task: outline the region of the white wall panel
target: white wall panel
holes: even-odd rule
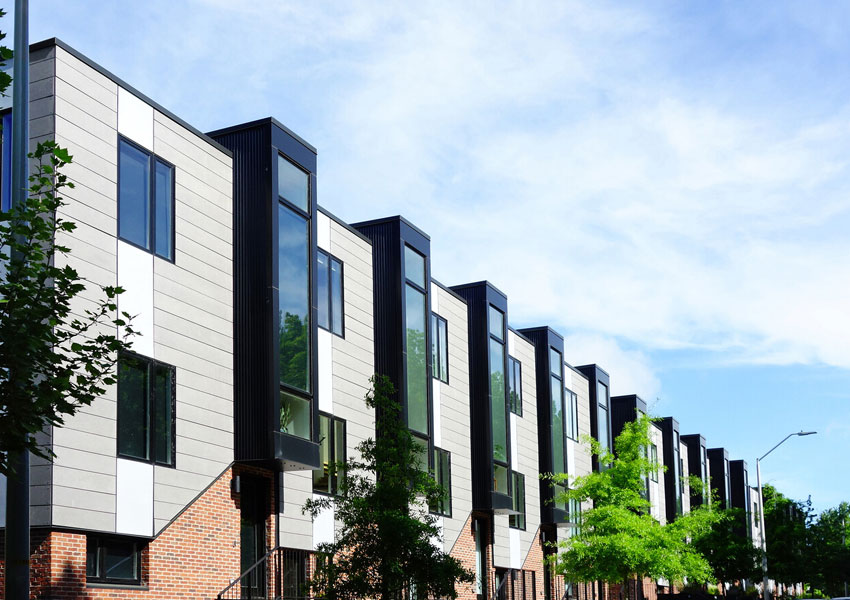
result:
[[[521,545],[520,530],[516,529],[510,529],[509,532],[510,560],[510,567],[514,569],[521,569],[523,565],[522,562],[523,555]]]
[[[150,536],[153,532],[153,465],[136,461],[117,459],[116,508],[116,533]]]
[[[313,549],[315,550],[319,544],[326,543],[333,543],[335,536],[334,531],[335,523],[334,518],[335,512],[332,507],[320,513],[313,521]],[[312,499],[317,500],[322,497],[314,494]]]
[[[147,149],[153,152],[154,144],[154,115],[152,107],[123,88],[118,87],[118,132],[128,138]]]
[[[442,448],[442,442],[441,407],[441,394],[442,382],[434,378],[432,391],[433,399],[433,419],[434,429],[433,434],[435,446]]]
[[[319,410],[333,414],[333,341],[334,335],[326,330],[319,328],[318,333],[318,388]]]
[[[126,312],[133,316],[132,327],[138,334],[133,339],[133,351],[149,357],[154,357],[154,339],[153,258],[152,254],[119,240],[118,244],[118,268],[117,279],[118,285],[124,288],[125,292],[118,297],[118,307],[121,312]]]
[[[318,212],[317,221],[317,246],[322,249],[328,252],[331,252],[331,221],[329,217],[322,212]]]
[[[512,412],[509,413],[510,421],[510,433],[511,463],[515,471],[519,469],[518,444],[518,418],[516,414]]]

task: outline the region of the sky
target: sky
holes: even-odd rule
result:
[[[657,416],[675,415],[683,433],[703,433],[710,447],[725,446],[733,459],[746,459],[755,483],[755,460],[792,431],[817,430],[818,435],[791,439],[763,462],[762,477],[796,500],[811,496],[816,511],[850,499],[850,173],[850,4],[837,2],[514,2],[340,3],[213,0],[110,2],[31,1],[31,41],[57,36],[201,130],[207,131],[267,116],[274,116],[318,148],[318,202],[349,223],[400,213],[431,235],[433,276],[448,285],[488,279],[509,295],[509,318],[514,327],[548,325],[565,335],[567,360],[576,365],[596,362],[610,373],[613,394],[639,393]]]

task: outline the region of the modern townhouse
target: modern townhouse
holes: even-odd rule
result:
[[[730,504],[731,508],[743,511],[743,519],[737,530],[738,535],[750,537],[752,528],[751,520],[752,520],[750,491],[751,489],[749,484],[747,466],[745,460],[732,460],[729,464],[730,492]]]
[[[680,440],[687,448],[687,476],[699,478],[702,482],[701,489],[692,491],[689,496],[690,504],[695,507],[710,503],[710,495],[706,494],[709,489],[709,473],[706,440],[702,435],[698,434],[680,435]]]
[[[549,327],[511,329],[507,296],[486,280],[447,288],[431,276],[430,236],[400,216],[347,224],[318,205],[317,149],[271,117],[203,134],[78,52],[56,39],[33,45],[31,53],[31,140],[55,139],[73,153],[65,216],[79,225],[73,236],[56,240],[72,248],[69,263],[93,283],[125,287],[118,308],[133,314],[138,335],[131,352],[118,357],[118,385],[40,440],[58,454],[54,462],[32,461],[33,593],[52,598],[302,597],[321,543],[332,540],[336,526],[333,508],[312,519],[301,511],[307,499],[336,494],[339,485],[331,463],[355,456],[359,442],[376,435],[374,414],[363,403],[375,372],[389,377],[429,469],[448,492],[445,501],[429,509],[439,517],[443,547],[475,573],[475,583],[458,591],[468,600],[602,600],[613,595],[606,585],[569,583],[544,568],[545,557],[575,530],[584,506],[558,498],[567,485],[540,478],[540,474],[584,475],[600,467],[580,439],[587,433],[612,450],[614,436],[647,405],[637,396],[610,397],[610,375],[595,363],[574,368],[564,360],[564,338]],[[647,479],[652,515],[664,524],[689,508],[684,465],[707,481],[705,441],[678,435],[678,423],[670,417],[652,425],[650,453],[667,471]],[[655,597],[656,586],[644,581],[639,597]],[[725,498],[734,498],[726,466]],[[79,300],[79,312],[91,298],[89,290]],[[0,495],[0,519],[5,518],[5,495]]]
[[[729,459],[727,450],[724,448],[711,448],[707,450],[710,479],[710,486],[712,494],[715,495],[722,508],[729,508],[731,505],[730,501],[731,493],[731,484],[729,470]]]

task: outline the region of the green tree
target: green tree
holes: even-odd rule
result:
[[[810,508],[806,503],[788,498],[767,483],[763,487],[766,539],[767,543],[768,573],[771,578],[780,583],[809,582],[812,571],[812,557],[808,536],[808,527],[811,519]]]
[[[845,596],[845,584],[850,583],[850,513],[850,504],[843,502],[837,507],[823,511],[809,529],[809,537],[811,544],[811,575],[810,579],[812,586],[832,597]]]
[[[394,388],[387,377],[375,376],[365,402],[376,414],[376,437],[362,442],[356,447],[361,458],[351,458],[345,463],[338,463],[332,466],[341,475],[339,492],[336,497],[309,500],[303,509],[314,517],[333,506],[336,519],[342,523],[333,543],[320,544],[317,551],[333,559],[320,561],[310,584],[314,596],[335,600],[353,600],[361,598],[380,598],[384,600],[418,597],[457,598],[456,583],[472,583],[473,576],[457,559],[445,553],[432,542],[440,536],[436,517],[428,512],[428,505],[444,497],[444,490],[420,464],[426,463],[424,451],[404,424],[400,404],[394,398]]]
[[[757,580],[761,578],[761,553],[747,533],[749,525],[745,511],[741,509],[717,510],[717,521],[710,532],[695,542],[696,549],[708,560],[712,570],[713,578],[717,581],[731,582],[737,579]]]
[[[685,579],[694,584],[709,580],[711,569],[709,563],[687,539],[696,540],[707,534],[717,519],[716,514],[707,508],[700,507],[663,526],[651,516],[649,503],[645,496],[645,477],[659,467],[648,458],[650,418],[642,416],[637,420],[627,424],[615,441],[616,456],[600,446],[596,439],[585,439],[603,467],[600,471],[571,479],[565,475],[549,476],[556,482],[569,484],[569,489],[562,494],[561,500],[592,501],[594,507],[582,513],[578,530],[558,544],[560,552],[553,559],[553,568],[568,580],[582,582],[600,581],[614,584],[621,583],[624,591],[632,578],[664,578],[679,584]]]
[[[76,225],[60,216],[59,210],[64,204],[58,193],[64,188],[73,186],[59,170],[71,161],[70,154],[51,140],[39,144],[29,158],[34,167],[27,198],[0,215],[0,363],[0,463],[0,473],[9,474],[9,454],[26,450],[48,459],[54,453],[40,444],[35,435],[49,426],[59,426],[81,406],[89,404],[115,382],[115,363],[119,352],[127,348],[133,332],[128,315],[118,316],[116,298],[122,291],[120,287],[102,286],[103,299],[74,302],[88,284],[65,259],[70,248],[56,243],[57,236],[71,235]],[[8,49],[2,48],[0,58],[9,59]],[[125,329],[122,337],[115,336],[118,326]],[[0,85],[8,86],[8,80],[0,80]]]

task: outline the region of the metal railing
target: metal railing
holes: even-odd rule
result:
[[[305,550],[298,550],[279,546],[270,550],[217,595],[217,600],[310,600],[307,585],[313,566],[313,554]]]

